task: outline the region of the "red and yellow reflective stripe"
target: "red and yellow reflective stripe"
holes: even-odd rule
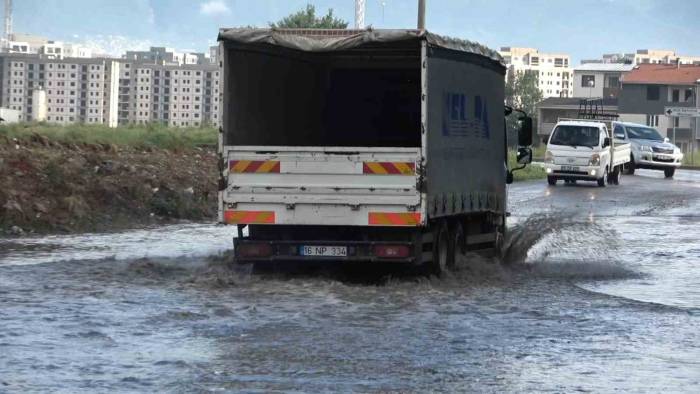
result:
[[[409,162],[363,162],[363,174],[395,175],[415,175],[415,163]]]
[[[275,224],[275,211],[240,211],[226,210],[224,213],[224,221],[228,224]]]
[[[280,161],[273,161],[269,160],[263,161],[239,160],[232,160],[229,164],[229,171],[233,173],[280,173]]]
[[[370,225],[395,226],[415,226],[420,225],[421,218],[421,214],[412,212],[406,213],[378,212],[370,212],[369,214],[368,221]]]

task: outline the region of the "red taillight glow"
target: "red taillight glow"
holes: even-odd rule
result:
[[[404,258],[410,256],[410,247],[403,245],[376,245],[373,249],[374,255],[378,257],[385,258]]]
[[[253,244],[243,244],[238,246],[238,256],[243,257],[254,258],[267,257],[271,256],[273,251],[271,244],[261,243],[255,243]]]

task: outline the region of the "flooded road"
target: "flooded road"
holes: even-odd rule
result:
[[[335,267],[307,274],[271,273],[259,274],[229,269],[220,253],[230,248],[230,228],[193,224],[114,234],[0,240],[0,392],[65,391],[305,391],[415,392],[436,391],[520,392],[527,391],[570,392],[574,391],[697,392],[700,376],[700,173],[679,171],[675,180],[666,180],[647,170],[624,178],[621,187],[598,188],[588,184],[548,187],[544,181],[516,184],[510,188],[511,242],[508,266],[471,256],[463,258],[458,271],[440,279],[405,276],[365,282],[363,274]]]

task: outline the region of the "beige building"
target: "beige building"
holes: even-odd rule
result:
[[[573,94],[571,82],[572,82],[572,71],[570,67],[571,62],[569,54],[555,53],[540,53],[536,48],[502,47],[499,52],[503,58],[508,68],[508,72],[522,73],[528,71],[537,73],[538,79],[538,86],[544,98],[553,97],[569,97]]]
[[[654,64],[673,64],[679,62],[682,64],[691,64],[700,65],[700,56],[690,56],[678,55],[672,50],[671,50],[638,49],[634,57],[634,64],[645,64],[649,63]]]

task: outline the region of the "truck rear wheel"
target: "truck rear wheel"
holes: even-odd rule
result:
[[[665,179],[666,178],[671,178],[674,176],[675,172],[675,168],[668,168],[664,170]]]
[[[435,224],[435,227],[433,241],[433,257],[429,267],[432,274],[439,276],[455,265],[455,251],[454,238],[450,234],[449,228],[445,220],[441,220]]]

